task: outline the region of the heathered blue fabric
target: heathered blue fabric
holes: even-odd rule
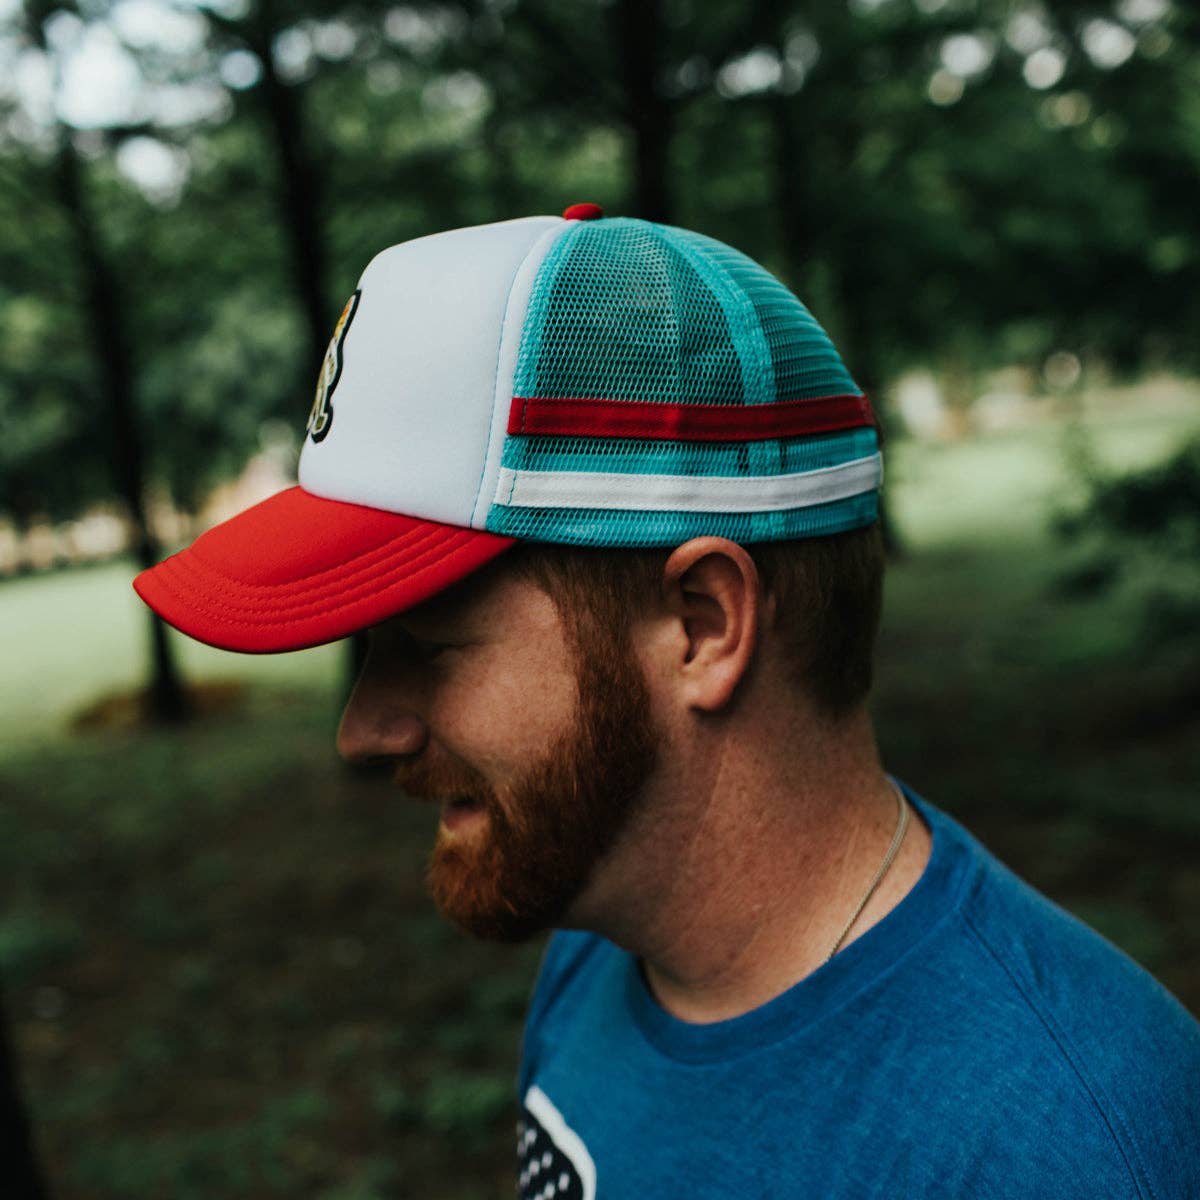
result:
[[[1200,1027],[1168,992],[1122,953],[1018,879],[947,816],[909,794],[933,832],[933,853],[921,880],[895,910],[826,965],[765,1006],[735,1019],[703,1026],[680,1023],[657,1006],[631,957],[599,936],[559,932],[549,944],[527,1023],[520,1084],[523,1099],[535,1084],[587,1148],[596,1168],[596,1196],[608,1200],[649,1195],[690,1200],[789,1197],[823,1200],[860,1197],[1084,1200],[1197,1200],[1200,1196]],[[521,1195],[540,1195],[540,1179],[527,1181]]]

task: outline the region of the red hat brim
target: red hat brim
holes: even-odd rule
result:
[[[133,586],[144,601],[168,623],[192,637],[219,648],[250,653],[290,651],[333,641],[376,623],[424,601],[476,571],[512,545],[515,539],[321,498],[293,486],[206,532],[187,548],[137,576]]]

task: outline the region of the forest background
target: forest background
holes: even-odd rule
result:
[[[331,736],[354,656],[337,647],[263,660],[225,656],[177,639],[138,607],[130,577],[220,516],[290,481],[320,359],[341,304],[378,248],[439,229],[561,209],[576,201],[698,229],[751,253],[797,290],[832,334],[888,426],[888,526],[893,554],[875,708],[888,765],[976,831],[1022,874],[1105,933],[1200,1013],[1200,386],[1200,12],[1178,0],[823,0],[484,0],[403,4],[325,0],[0,0],[0,981],[9,1037],[0,1044],[0,1146],[6,1197],[482,1197],[511,1192],[512,1072],[538,945],[513,951],[471,944],[438,920],[420,884],[431,820],[379,779],[339,768]]]

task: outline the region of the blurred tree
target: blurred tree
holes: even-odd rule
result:
[[[1191,708],[1200,700],[1200,550],[1200,437],[1195,437],[1162,462],[1140,471],[1119,475],[1091,470],[1083,502],[1058,520],[1058,532],[1069,545],[1076,561],[1062,581],[1067,590],[1086,597],[1129,582],[1137,591],[1142,617],[1141,640],[1146,651],[1165,652],[1185,683]]]
[[[258,0],[243,9],[188,9],[205,33],[185,54],[134,46],[146,83],[204,91],[216,98],[207,113],[183,119],[149,113],[139,134],[181,163],[174,195],[146,200],[128,186],[106,152],[87,166],[136,331],[142,407],[155,429],[147,470],[189,508],[257,448],[265,417],[298,424],[334,312],[367,258],[382,245],[440,227],[548,210],[580,198],[702,229],[748,250],[796,287],[832,331],[857,378],[880,401],[895,374],[916,362],[951,370],[968,404],[980,372],[1004,362],[1039,367],[1055,349],[1131,367],[1150,362],[1194,363],[1200,287],[1200,244],[1192,202],[1200,163],[1195,13],[1165,0],[1140,0],[1108,13],[1080,0],[1037,9],[1011,0],[856,0],[852,3],[545,0],[425,0],[393,7],[368,0]],[[37,508],[38,463],[70,450],[83,425],[54,416],[74,409],[81,376],[69,351],[42,370],[28,354],[32,329],[68,344],[81,319],[41,293],[7,310],[21,336],[0,351],[6,397],[37,394],[37,415],[4,450],[3,503],[17,513]],[[65,235],[42,216],[25,220],[35,240],[61,246]],[[46,167],[31,154],[18,170],[45,195]],[[0,263],[24,251],[0,232]]]
[[[212,7],[205,11],[218,39],[250,55],[260,78],[246,92],[264,120],[276,165],[273,190],[278,224],[286,232],[288,272],[307,335],[303,361],[306,379],[315,381],[333,326],[325,211],[325,175],[318,170],[310,145],[314,139],[307,126],[301,86],[285,81],[277,63],[276,42],[282,32],[310,9],[282,0],[256,0],[239,16],[230,16]],[[347,695],[366,658],[366,637],[361,632],[348,638]]]
[[[101,432],[85,384],[92,366],[77,302],[66,276],[73,266],[65,251],[66,229],[54,205],[46,203],[53,190],[49,165],[8,152],[0,157],[0,230],[22,230],[22,237],[0,237],[0,321],[5,335],[0,340],[0,454],[0,508],[24,531],[37,519],[63,519],[73,516],[81,506],[112,494],[112,475],[92,449]],[[43,286],[35,289],[28,284],[40,272]]]
[[[42,1200],[47,1194],[41,1169],[34,1153],[28,1117],[18,1085],[15,1061],[8,1038],[4,1007],[0,1002],[0,1160],[3,1164],[4,1194],[12,1200]]]
[[[269,183],[277,223],[286,236],[287,251],[285,264],[306,330],[303,364],[305,378],[315,380],[333,325],[331,292],[328,278],[325,221],[325,176],[317,167],[310,144],[315,140],[306,120],[303,83],[285,81],[279,65],[276,44],[281,33],[310,12],[309,7],[273,0],[254,0],[240,16],[230,16],[215,7],[204,10],[214,30],[217,52],[239,49],[250,56],[258,76],[242,93],[263,124],[276,166]]]
[[[52,147],[47,173],[53,197],[64,219],[81,302],[82,324],[90,344],[101,417],[93,426],[101,433],[100,451],[110,467],[114,489],[126,507],[134,533],[134,556],[144,569],[160,559],[159,544],[147,516],[145,458],[142,426],[136,410],[136,373],[128,308],[91,202],[85,168],[72,139],[73,131],[57,113],[46,130]],[[187,716],[188,706],[163,621],[149,614],[153,669],[147,695],[150,715],[158,720],[177,721]],[[47,34],[47,22],[59,6],[46,0],[24,0],[27,35],[50,63],[55,59]]]

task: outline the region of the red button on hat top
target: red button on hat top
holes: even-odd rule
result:
[[[563,212],[562,217],[567,220],[593,220],[603,217],[603,209],[599,205],[592,203],[578,203],[570,206]]]

